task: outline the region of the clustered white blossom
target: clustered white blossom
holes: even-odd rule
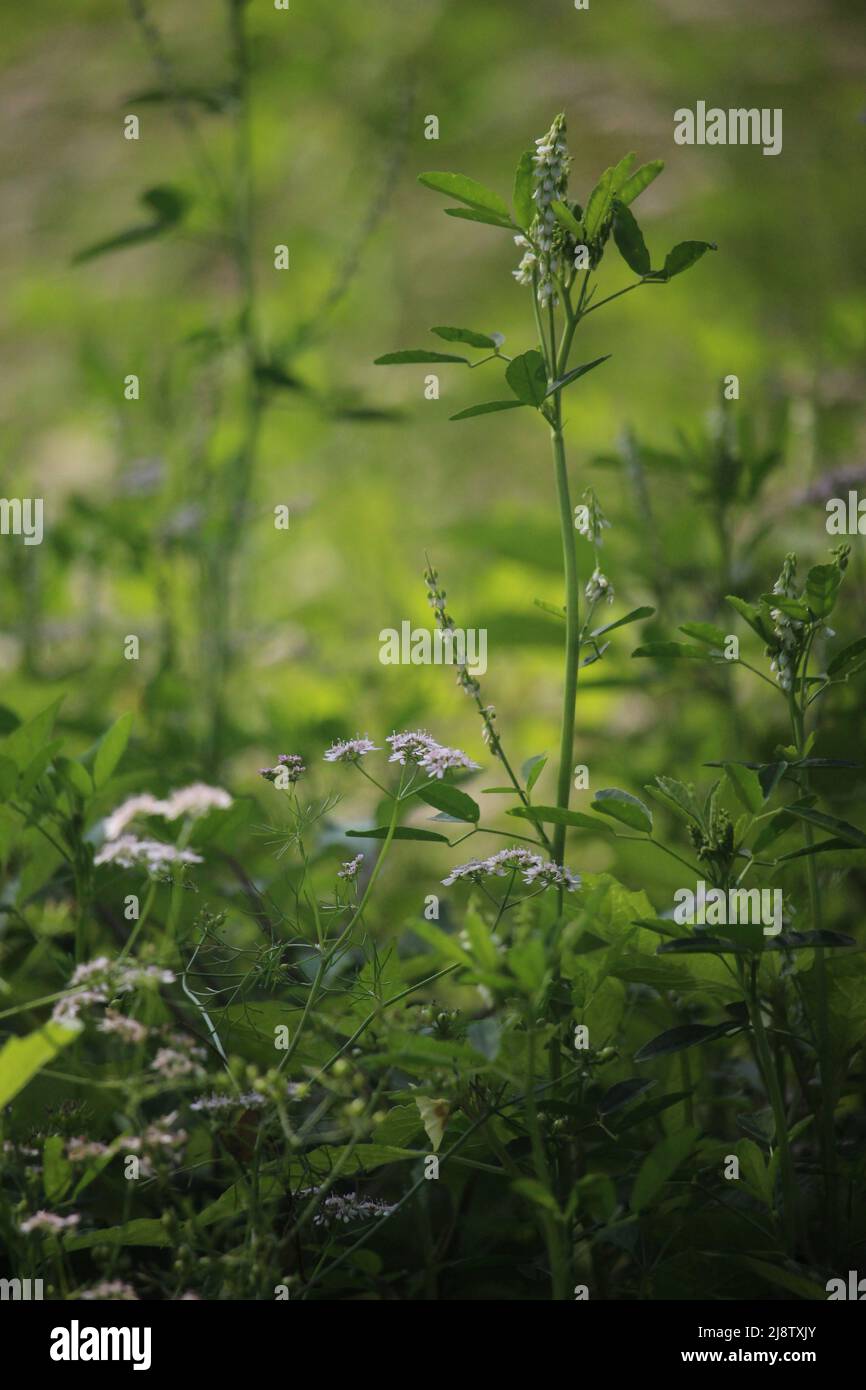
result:
[[[551,204],[555,201],[563,201],[566,196],[570,162],[565,135],[566,125],[564,115],[560,114],[555,119],[548,133],[536,141],[534,161],[535,188],[532,195],[537,207],[528,238],[519,234],[513,240],[524,252],[521,262],[513,274],[518,283],[528,285],[537,277],[537,297],[540,303],[556,302],[553,278],[559,270],[564,244]]]
[[[442,882],[446,887],[464,878],[477,883],[484,877],[494,876],[503,877],[513,872],[519,872],[525,884],[542,888],[554,885],[563,887],[570,891],[576,891],[580,886],[581,881],[579,876],[523,847],[509,847],[483,859],[474,859],[463,865],[453,868]]]
[[[320,1207],[313,1218],[313,1225],[324,1226],[340,1223],[347,1224],[353,1221],[370,1219],[389,1215],[395,1210],[395,1206],[378,1199],[366,1197],[356,1193],[338,1194],[330,1193],[325,1196]],[[297,1192],[299,1197],[313,1196],[318,1192],[319,1188],[307,1188]]]
[[[362,757],[374,751],[379,751],[369,738],[356,737],[352,739],[336,741],[324,754],[324,760],[331,762],[356,762]]]
[[[118,1036],[122,1041],[137,1044],[146,1040],[149,1030],[145,1025],[133,1018],[123,1015],[112,1009],[107,1009],[103,1018],[97,1026],[98,1031]]]
[[[92,1288],[81,1291],[76,1296],[82,1300],[129,1301],[138,1301],[138,1294],[130,1284],[117,1280],[112,1281],[103,1281]]]
[[[431,776],[439,779],[443,778],[445,772],[450,769],[478,770],[479,766],[460,750],[443,746],[423,730],[389,735],[386,741],[392,750],[388,762],[396,762],[404,766],[411,762]]]
[[[239,1107],[248,1109],[260,1107],[268,1103],[268,1097],[254,1089],[237,1095],[225,1095],[214,1092],[209,1095],[199,1097],[190,1104],[190,1109],[195,1112],[217,1112]],[[290,1082],[286,1086],[286,1099],[293,1099],[306,1089],[304,1083]]]
[[[66,1150],[66,1157],[71,1162],[85,1162],[103,1157],[109,1152],[109,1147],[100,1141],[90,1140],[81,1136],[68,1139]]]
[[[121,964],[105,956],[78,965],[69,981],[70,992],[55,1004],[52,1020],[70,1028],[81,1027],[80,1011],[84,1006],[107,1004],[111,998],[146,986],[175,983],[176,976],[172,971],[155,965]]]
[[[67,1230],[74,1229],[80,1222],[81,1218],[79,1214],[73,1213],[65,1217],[45,1210],[40,1210],[20,1223],[19,1228],[22,1233],[42,1232],[59,1234]]]
[[[613,602],[615,595],[614,587],[597,565],[585,586],[585,595],[590,606],[602,600],[609,603]]]
[[[154,1175],[154,1166],[150,1156],[160,1154],[174,1161],[179,1161],[180,1155],[176,1151],[182,1148],[188,1141],[188,1134],[185,1130],[173,1128],[179,1113],[174,1110],[148,1126],[141,1135],[131,1135],[121,1136],[116,1142],[118,1149],[140,1156],[140,1170],[143,1175],[149,1177]]]
[[[778,608],[771,608],[770,613],[774,623],[774,632],[780,645],[770,664],[770,669],[774,674],[782,690],[789,691],[793,688],[795,673],[799,659],[802,640],[803,624],[789,617]],[[773,587],[772,592],[788,598],[797,598],[795,580],[797,560],[795,554],[787,554],[781,572]]]
[[[158,1049],[150,1065],[152,1071],[157,1071],[165,1080],[173,1080],[192,1075],[201,1076],[204,1070],[202,1064],[207,1058],[207,1050],[199,1046],[187,1046],[183,1052],[175,1048],[165,1047]]]
[[[189,850],[180,850],[173,846],[151,839],[142,839],[128,833],[116,840],[106,842],[93,859],[96,866],[113,863],[123,868],[144,867],[151,873],[163,872],[171,866],[178,864],[199,864],[203,862],[202,857]]]
[[[338,871],[337,877],[352,882],[356,879],[361,864],[364,858],[364,854],[360,853],[352,859],[343,863],[340,871]]]
[[[118,840],[129,824],[139,816],[157,816],[170,821],[183,817],[197,819],[213,809],[228,809],[232,804],[232,796],[223,789],[200,782],[196,782],[171,793],[167,799],[159,799],[148,793],[141,793],[129,798],[105,819],[105,840],[110,841]]]

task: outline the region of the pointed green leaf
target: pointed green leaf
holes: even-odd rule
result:
[[[644,1160],[639,1170],[633,1186],[629,1204],[633,1213],[639,1214],[659,1196],[665,1185],[693,1150],[698,1140],[699,1132],[696,1127],[688,1127],[669,1135],[656,1144]]]
[[[141,200],[152,215],[152,221],[128,229],[109,238],[93,244],[79,252],[73,258],[72,264],[81,264],[103,254],[119,250],[148,241],[171,229],[181,221],[188,204],[187,196],[171,186],[159,186],[147,190],[142,196]]]
[[[543,356],[538,350],[533,349],[511,360],[506,369],[506,381],[521,403],[538,407],[544,399],[547,392],[547,375]]]
[[[514,226],[510,219],[503,218],[497,214],[478,209],[462,208],[444,208],[445,214],[451,217],[510,230],[514,230]]]
[[[99,742],[96,752],[93,768],[93,781],[98,790],[107,783],[119,762],[126,748],[132,724],[132,713],[128,712],[119,717]]]
[[[651,811],[640,799],[625,791],[613,787],[596,792],[591,809],[610,817],[632,828],[648,833],[652,832],[653,820]]]
[[[456,421],[490,413],[498,412],[515,408],[522,408],[526,403],[519,400],[508,400],[488,402],[467,408],[450,417],[451,421]]]
[[[0,1050],[0,1108],[6,1106],[48,1062],[79,1035],[80,1029],[71,1029],[54,1022],[49,1022],[39,1029],[23,1037],[11,1037]]]
[[[610,833],[612,829],[603,822],[583,813],[554,806],[520,806],[509,810],[506,814],[538,823],[556,824]]]
[[[393,840],[413,840],[436,841],[449,844],[447,837],[439,833],[412,827],[397,827],[394,831],[392,836]],[[375,839],[385,839],[389,833],[389,827],[377,827],[368,829],[354,830],[345,830],[345,835],[349,837]]]
[[[32,719],[18,726],[0,745],[0,754],[13,762],[20,771],[25,771],[39,751],[50,739],[56,716],[61,702],[58,698]]]
[[[587,238],[591,241],[595,241],[603,229],[611,210],[612,188],[614,168],[609,168],[602,175],[589,197],[583,220]]]
[[[616,629],[651,616],[656,612],[653,607],[644,606],[631,611],[622,617],[593,631],[591,635],[596,638]]]
[[[679,625],[679,629],[682,633],[710,646],[722,650],[726,642],[726,634],[720,629],[710,623],[699,622]]]
[[[737,798],[746,810],[752,815],[759,814],[765,802],[758,776],[753,770],[736,763],[729,762],[724,764],[725,774]]]
[[[554,200],[551,204],[551,208],[557,220],[566,230],[570,232],[577,242],[583,242],[586,233],[583,225],[565,203],[559,200]]]
[[[480,808],[473,798],[458,788],[443,782],[438,782],[419,790],[417,794],[422,801],[440,811],[444,812],[462,822],[478,822],[480,815]]]
[[[787,813],[829,832],[834,836],[853,846],[860,848],[866,847],[866,834],[854,825],[823,812],[817,811],[812,808],[792,803],[785,808]]]
[[[751,604],[735,595],[727,595],[726,600],[747,623],[761,638],[768,645],[772,644],[774,640],[772,631],[763,612],[758,605]]]
[[[444,327],[433,327],[430,331],[446,341],[461,342],[480,348],[492,350],[498,345],[493,337],[467,329],[446,326]]]
[[[462,356],[457,356],[424,349],[404,350],[385,354],[374,360],[374,365],[394,365],[414,363],[457,363],[468,364],[469,359]]]
[[[729,1034],[740,1030],[740,1025],[732,1021],[728,1020],[718,1025],[706,1025],[694,1023],[680,1025],[664,1031],[642,1047],[635,1055],[634,1061],[639,1062],[674,1053],[721,1038]],[[668,951],[669,947],[667,943],[658,950]],[[672,946],[679,943],[669,943]]]
[[[650,256],[639,225],[630,210],[622,203],[614,201],[613,233],[615,244],[626,263],[637,275],[644,276],[650,272],[651,266]]]
[[[816,617],[823,618],[829,616],[835,606],[839,588],[842,581],[842,573],[836,564],[827,564],[812,567],[807,574],[806,587],[803,597],[805,603]]]
[[[459,174],[433,171],[423,173],[418,176],[418,181],[429,188],[452,197],[474,209],[494,214],[510,223],[510,215],[508,207],[500,196],[474,180]]]
[[[686,241],[677,245],[667,254],[661,274],[668,280],[690,268],[704,255],[707,250],[717,250],[717,244],[701,241]]]
[[[522,770],[522,774],[526,780],[525,787],[527,794],[531,793],[548,760],[546,754],[540,754],[528,759],[524,764]]]
[[[585,375],[610,358],[611,354],[605,355],[573,369],[552,384],[546,391],[546,397],[553,395],[574,381]]]
[[[659,159],[649,162],[642,166],[614,191],[619,201],[625,205],[629,205],[664,169],[664,161]]]
[[[644,644],[632,652],[632,658],[673,659],[710,660],[709,654],[705,649],[673,641],[660,641]]]
[[[828,665],[827,671],[829,676],[834,679],[845,679],[866,664],[866,636],[862,636],[851,643],[839,652]]]

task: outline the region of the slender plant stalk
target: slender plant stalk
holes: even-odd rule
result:
[[[557,395],[555,422],[551,434],[566,586],[566,621],[565,672],[556,805],[564,810],[568,809],[570,799],[580,644],[579,589],[571,503],[561,419],[561,402]],[[564,861],[566,825],[555,826],[553,845],[554,860],[561,865]]]
[[[837,1238],[837,1208],[834,1177],[835,1161],[834,1097],[833,1093],[829,1030],[828,983],[824,949],[818,946],[814,951],[817,994],[817,1047],[821,1085],[817,1113],[824,1179],[825,1206],[829,1251],[834,1254]],[[789,706],[795,745],[799,757],[805,756],[805,705],[807,688],[805,679],[808,665],[808,651],[802,672],[802,704],[798,704],[794,688],[789,693]],[[819,931],[823,928],[823,914],[814,855],[810,853],[805,857],[812,929]],[[814,845],[814,831],[809,821],[802,821],[804,847],[810,851]],[[809,789],[808,771],[801,771],[801,788],[805,794]]]

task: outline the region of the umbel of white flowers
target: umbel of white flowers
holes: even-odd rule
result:
[[[566,141],[566,123],[564,114],[560,113],[554,120],[547,134],[536,141],[536,152],[534,158],[535,185],[533,196],[536,206],[536,213],[529,231],[529,238],[519,235],[514,242],[525,251],[518,267],[513,273],[519,284],[530,285],[537,279],[537,298],[542,304],[552,299],[556,303],[553,278],[561,266],[565,249],[565,232],[557,222],[552,206],[553,201],[562,201],[566,198],[569,171],[571,162]]]

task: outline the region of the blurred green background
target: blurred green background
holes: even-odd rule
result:
[[[347,790],[333,824],[370,824],[376,810],[347,774],[319,762],[331,738],[421,726],[485,764],[469,789],[500,784],[471,706],[443,669],[380,665],[379,629],[430,621],[421,574],[429,552],[459,625],[488,628],[490,665],[482,685],[513,763],[558,745],[562,631],[532,601],[562,602],[558,532],[547,433],[528,411],[450,424],[454,411],[500,394],[499,367],[442,367],[440,400],[424,399],[425,366],[382,370],[372,360],[392,348],[438,346],[427,329],[443,322],[504,334],[508,353],[534,345],[530,297],[510,276],[519,256],[507,233],[443,217],[442,200],[416,182],[424,169],[460,170],[509,196],[516,160],[562,108],[568,117],[572,197],[583,201],[601,171],[628,151],[668,164],[637,209],[654,259],[683,238],[713,239],[720,248],[682,279],[626,297],[582,325],[577,360],[613,355],[567,399],[572,493],[594,486],[610,519],[603,564],[618,593],[610,618],[646,602],[659,609],[652,623],[625,629],[581,683],[576,760],[590,766],[591,788],[618,785],[635,792],[656,773],[708,782],[701,762],[735,755],[766,760],[786,734],[783,703],[746,674],[631,661],[637,640],[671,635],[683,620],[722,620],[726,591],[754,597],[770,587],[787,549],[800,550],[803,565],[825,559],[824,500],[862,482],[866,307],[861,246],[866,48],[856,0],[594,0],[581,12],[567,0],[373,0],[361,5],[249,0],[252,263],[258,348],[271,373],[253,467],[240,479],[246,424],[238,327],[242,290],[220,199],[238,192],[237,117],[226,3],[49,2],[6,11],[1,244],[5,327],[3,496],[44,496],[46,537],[38,548],[0,539],[2,704],[23,717],[64,693],[61,723],[75,752],[126,708],[137,711],[127,785],[157,792],[199,776],[271,805],[256,772],[281,752],[301,751],[312,769],[310,791]],[[783,109],[784,149],[675,146],[673,111],[697,103]],[[166,184],[189,200],[182,224],[149,242],[74,265],[75,253],[143,220],[141,192]],[[678,878],[641,848],[581,842],[574,867],[613,868],[661,905]],[[438,848],[426,855],[423,885],[409,855],[394,855],[387,873],[393,900],[415,911],[455,856]],[[863,733],[855,687],[830,697],[819,754],[850,755]],[[148,45],[158,31],[189,120],[149,98],[164,80]],[[865,576],[857,537],[839,637],[856,637]],[[604,272],[610,292],[631,278],[612,250]],[[731,615],[723,620],[763,669],[764,659]],[[720,406],[721,381],[738,375],[741,400]],[[141,400],[124,400],[126,374],[141,376]],[[125,635],[141,637],[140,661],[123,659]],[[122,138],[126,114],[139,114],[141,139]],[[290,270],[273,269],[274,245],[290,247]],[[855,777],[837,792],[840,809],[860,792]],[[273,527],[278,503],[291,507],[289,531]],[[423,137],[429,114],[439,117],[439,141]],[[553,800],[551,768],[535,796]]]

